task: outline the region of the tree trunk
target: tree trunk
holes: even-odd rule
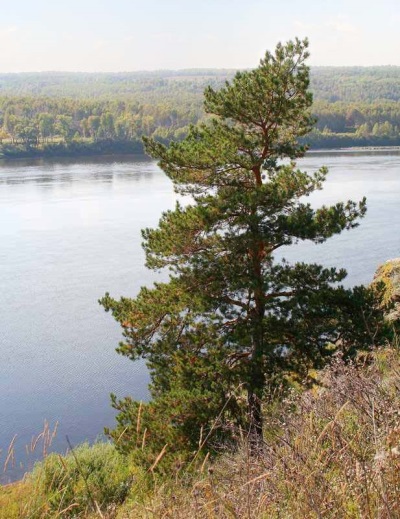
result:
[[[257,439],[257,441],[262,440],[263,434],[262,412],[261,405],[261,398],[258,393],[256,386],[255,388],[254,380],[252,380],[249,385],[248,392],[248,399],[250,435],[251,436]]]
[[[257,220],[253,220],[250,230],[254,240],[254,244],[250,253],[252,260],[252,268],[254,279],[254,301],[255,305],[252,311],[253,334],[252,341],[252,348],[250,372],[249,374],[250,378],[248,386],[248,407],[250,427],[250,434],[257,448],[262,443],[263,433],[262,406],[262,397],[265,381],[262,359],[264,351],[264,344],[263,322],[265,311],[265,297],[263,285],[262,266],[262,262],[264,254],[264,244],[260,236],[259,226]],[[262,186],[261,170],[260,166],[254,166],[253,170],[256,189]],[[257,215],[257,207],[252,209],[252,216]]]

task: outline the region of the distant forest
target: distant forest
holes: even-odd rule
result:
[[[204,88],[208,85],[218,88],[234,75],[234,70],[202,70],[119,73],[59,73],[55,72],[8,74],[0,74],[0,156],[13,157],[55,155],[77,155],[107,153],[133,153],[142,151],[141,137],[145,135],[154,137],[164,142],[183,138],[190,125],[207,118],[202,105]],[[311,89],[314,95],[313,114],[317,121],[314,131],[304,139],[313,148],[324,148],[362,146],[400,145],[400,67],[319,67],[311,69]]]

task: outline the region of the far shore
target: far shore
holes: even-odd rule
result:
[[[143,147],[139,147],[136,142],[136,149],[119,149],[114,152],[109,149],[103,151],[97,150],[90,151],[87,153],[74,153],[67,148],[59,153],[47,153],[46,151],[35,149],[28,150],[10,155],[4,156],[0,156],[0,165],[10,161],[29,160],[57,160],[64,159],[68,160],[81,159],[85,160],[92,159],[111,159],[114,157],[127,158],[132,157],[152,160],[144,153]],[[371,153],[400,153],[400,146],[354,146],[333,148],[321,147],[313,147],[306,152],[306,155],[312,154]]]
[[[307,151],[307,154],[318,153],[334,153],[365,152],[400,152],[400,146],[356,146],[352,147],[330,148],[314,148]]]

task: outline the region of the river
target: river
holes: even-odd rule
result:
[[[134,363],[114,353],[121,336],[119,327],[96,301],[108,290],[114,297],[135,295],[141,285],[151,283],[155,276],[144,268],[140,229],[147,226],[155,226],[162,211],[173,207],[177,198],[169,181],[153,162],[143,157],[103,157],[98,159],[1,162],[0,167],[0,447],[0,472],[7,457],[7,449],[14,436],[14,460],[10,459],[0,481],[9,481],[21,476],[42,452],[42,437],[32,453],[32,438],[41,432],[46,419],[51,429],[58,421],[59,427],[51,448],[64,452],[67,447],[66,435],[74,446],[86,439],[92,441],[101,434],[104,426],[113,426],[114,414],[109,402],[109,393],[146,400],[148,376],[143,362]],[[350,285],[370,282],[377,266],[387,259],[400,256],[400,152],[379,152],[312,153],[300,162],[302,168],[311,171],[322,165],[328,166],[330,171],[324,190],[309,197],[312,204],[331,203],[349,198],[358,200],[365,195],[368,200],[368,213],[358,228],[333,238],[323,245],[300,244],[279,254],[290,260],[314,261],[346,268],[349,274],[346,283]]]

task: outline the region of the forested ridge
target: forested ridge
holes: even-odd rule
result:
[[[229,69],[191,69],[177,71],[169,70],[109,73],[56,72],[0,73],[0,91],[1,95],[86,98],[100,98],[110,96],[143,95],[147,96],[155,91],[162,96],[173,95],[179,90],[198,95],[201,102],[204,88],[209,85],[215,87],[222,86],[226,79],[231,80],[236,71]],[[314,67],[310,69],[311,88],[315,100],[354,102],[363,101],[369,102],[386,99],[396,101],[400,100],[400,66],[380,66],[378,67]]]
[[[194,70],[117,73],[77,73],[57,72],[0,74],[0,153],[5,157],[137,152],[142,151],[141,140],[143,136],[153,137],[163,142],[182,139],[191,125],[205,119],[202,93],[207,84],[217,89],[234,76],[234,70]],[[359,146],[400,145],[400,67],[316,67],[311,70],[311,88],[314,98],[312,112],[316,119],[315,129],[304,140],[314,148]]]

